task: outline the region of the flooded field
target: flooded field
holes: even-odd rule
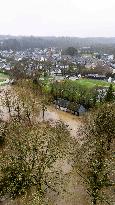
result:
[[[46,112],[45,110],[44,120],[47,121],[55,122],[60,120],[61,121],[65,123],[67,126],[68,124],[68,129],[69,129],[72,136],[76,137],[77,132],[83,121],[83,117],[79,116],[76,116],[66,112],[62,111],[58,109],[56,109],[54,105],[50,105],[52,106],[48,106]],[[1,113],[3,117],[4,120],[8,119],[8,111],[5,107],[4,105],[4,109],[2,103],[3,103],[2,100],[4,97],[4,91],[6,91],[12,88],[9,87],[11,86],[5,85],[7,86],[0,86],[0,107]],[[37,117],[41,119],[39,120],[42,120],[42,113],[41,111],[40,116]]]
[[[89,205],[90,203],[89,198],[86,192],[86,190],[80,177],[79,174],[71,172],[71,167],[66,161],[62,162],[60,161],[58,162],[57,163],[57,167],[61,167],[62,170],[65,174],[66,172],[67,180],[66,191],[62,197],[53,195],[54,196],[50,196],[51,198],[52,204],[50,205]],[[47,108],[47,111],[45,111],[44,120],[54,122],[59,121],[59,120],[63,122],[67,125],[68,125],[68,128],[70,131],[71,136],[74,137],[79,140],[79,134],[78,130],[83,123],[83,116],[76,116],[66,112],[60,110],[55,108],[56,107],[52,105]],[[41,121],[42,119],[42,112],[40,115]]]
[[[53,106],[49,106],[47,109],[47,111],[45,111],[44,119],[47,121],[55,122],[60,120],[61,121],[65,123],[67,126],[68,124],[68,128],[70,131],[71,135],[75,137],[77,136],[77,132],[82,123],[82,118],[84,117],[76,116],[75,116],[69,113],[62,111],[58,109],[54,109],[56,108],[52,105]],[[41,114],[41,119],[42,117],[42,112]]]

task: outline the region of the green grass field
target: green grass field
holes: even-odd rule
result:
[[[10,77],[8,75],[1,72],[0,73],[0,85],[3,85],[3,82]]]
[[[101,87],[109,87],[110,83],[109,83],[105,81],[99,80],[97,80],[93,79],[95,80],[91,79],[81,79],[73,82],[77,85],[79,85],[84,86],[88,88],[98,87],[96,86]],[[113,86],[115,90],[115,83],[113,83]]]
[[[8,78],[10,77],[6,74],[0,72],[0,82],[4,81]]]

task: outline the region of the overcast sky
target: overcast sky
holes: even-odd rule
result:
[[[0,0],[0,34],[23,35],[47,36],[69,36],[90,37],[103,36],[108,37],[115,36],[115,0]]]

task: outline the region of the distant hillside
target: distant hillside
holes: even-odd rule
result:
[[[66,48],[70,46],[77,47],[89,46],[98,47],[96,46],[103,47],[112,47],[114,46],[115,48],[115,37],[109,38],[100,37],[94,38],[88,38],[70,37],[36,37],[32,36],[28,37],[20,36],[5,36],[1,35],[0,38],[0,49],[5,49],[10,50],[8,49],[19,50],[23,50],[29,48],[33,48],[31,49],[38,47],[38,48],[55,47],[62,48]]]

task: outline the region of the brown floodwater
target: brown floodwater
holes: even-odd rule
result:
[[[6,85],[2,86],[0,86],[0,117],[3,121],[7,121],[9,118],[8,110],[5,105],[4,102],[5,96],[5,92],[9,90],[10,90],[10,86]]]
[[[62,111],[58,109],[56,109],[54,105],[50,105],[52,106],[48,106],[46,111],[45,112],[44,119],[45,121],[49,121],[53,122],[60,121],[64,122],[67,126],[68,124],[68,128],[70,131],[71,135],[75,137],[78,136],[77,133],[78,130],[82,123],[82,121],[83,117],[79,116],[76,116],[66,112]],[[2,116],[2,117],[4,120],[8,120],[9,116],[8,113],[8,109],[4,106],[3,105],[2,98],[4,98],[4,91],[11,89],[11,87],[7,85],[5,86],[0,86],[0,109]],[[42,116],[42,112],[41,111],[39,118],[41,120],[43,120]]]
[[[52,105],[53,106],[49,106],[45,112],[44,119],[45,121],[49,121],[53,122],[60,121],[64,122],[67,126],[68,124],[68,128],[70,131],[71,135],[75,137],[77,136],[77,132],[82,123],[82,118],[84,118],[80,116],[76,116],[66,112],[62,111],[58,109],[57,109]],[[42,114],[41,112],[40,117],[42,120]]]

